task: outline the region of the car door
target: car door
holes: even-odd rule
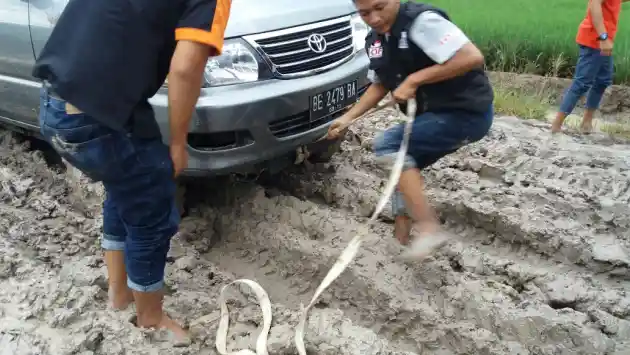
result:
[[[28,0],[30,3],[30,7],[29,11],[30,15],[30,22],[29,22],[35,56],[38,56],[50,35],[53,28],[68,2],[70,0]]]
[[[27,0],[0,0],[0,121],[14,125],[30,128],[36,125],[39,99],[38,90],[39,85],[31,74],[32,68],[35,60],[29,29],[29,5]]]

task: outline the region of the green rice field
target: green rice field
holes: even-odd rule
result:
[[[578,26],[586,14],[587,0],[433,0],[427,2],[446,10],[452,18],[484,52],[490,70],[513,72],[521,72],[564,77],[571,76],[576,62],[578,49],[575,39]],[[618,32],[616,37],[614,50],[615,60],[615,83],[630,84],[630,2],[622,5]]]

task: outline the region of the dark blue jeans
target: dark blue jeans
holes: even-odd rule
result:
[[[407,153],[403,170],[414,168],[423,169],[433,164],[443,157],[456,151],[467,144],[481,140],[489,131],[493,121],[494,112],[492,104],[485,113],[479,114],[463,111],[433,112],[426,112],[419,115],[414,120]],[[377,157],[386,156],[395,156],[400,148],[404,134],[404,122],[387,130],[374,140],[374,150]],[[406,208],[401,193],[397,190],[392,196],[392,208],[394,216],[406,215]]]
[[[564,113],[568,115],[572,112],[580,98],[588,92],[585,107],[592,110],[599,108],[600,103],[606,88],[612,84],[614,68],[613,56],[608,56],[602,55],[600,49],[592,48],[580,45],[579,48],[579,55],[572,84],[566,91],[560,106],[560,112]]]
[[[102,247],[107,250],[124,250],[129,287],[135,291],[146,292],[158,291],[163,285],[164,270],[171,237],[177,233],[180,217],[175,203],[176,185],[173,176],[174,172],[168,148],[160,139],[137,139],[126,133],[113,130],[101,124],[88,115],[82,113],[67,114],[65,101],[50,95],[47,89],[41,88],[39,123],[42,135],[66,161],[94,180],[102,182],[106,193],[103,205],[103,232]]]

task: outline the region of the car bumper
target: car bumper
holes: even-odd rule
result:
[[[232,173],[247,173],[259,171],[266,164],[278,159],[289,159],[298,147],[310,145],[316,151],[325,145],[315,141],[324,135],[333,119],[339,116],[341,112],[336,113],[314,123],[309,122],[310,96],[357,79],[358,95],[362,94],[369,84],[366,73],[369,62],[364,52],[360,51],[352,59],[329,71],[311,76],[288,80],[274,79],[259,82],[202,89],[189,129],[189,163],[184,175],[222,175]],[[166,90],[162,90],[150,100],[165,141],[169,140],[167,97]],[[286,128],[279,131],[278,127]]]

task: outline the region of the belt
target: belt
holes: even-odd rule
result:
[[[52,85],[46,80],[43,81],[43,86],[48,92],[49,96],[61,101],[66,101],[65,105],[65,109],[67,114],[79,114],[83,112],[79,110],[79,109],[56,94],[52,88]]]

